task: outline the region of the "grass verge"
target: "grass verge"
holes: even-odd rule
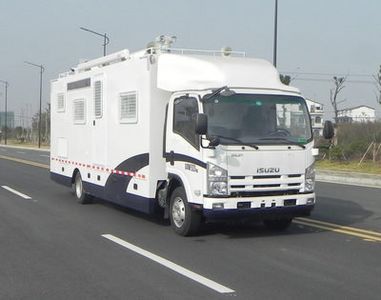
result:
[[[377,161],[379,162],[374,163],[371,161],[365,161],[360,164],[362,165],[359,165],[359,161],[334,161],[324,160],[320,160],[316,162],[316,164],[317,169],[325,170],[340,171],[354,172],[381,175],[381,162]]]

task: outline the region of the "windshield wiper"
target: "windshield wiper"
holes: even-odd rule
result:
[[[305,146],[296,142],[292,141],[289,140],[289,139],[281,137],[266,137],[258,139],[261,140],[270,140],[281,141],[285,141],[289,144],[301,147],[303,149],[305,149]]]
[[[235,94],[235,92],[229,89],[228,86],[223,86],[223,87],[215,89],[211,94],[207,94],[203,96],[203,101],[208,100],[220,94],[224,96],[230,96]]]
[[[241,145],[248,146],[253,148],[257,150],[258,150],[258,146],[254,144],[247,143],[235,138],[229,137],[218,135],[212,135],[216,137],[225,139],[237,142],[238,143]]]

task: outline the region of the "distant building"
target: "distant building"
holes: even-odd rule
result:
[[[306,99],[306,101],[311,118],[311,123],[313,131],[314,136],[317,137],[322,136],[323,132],[323,121],[324,109],[323,104],[320,103],[309,99]]]
[[[10,111],[8,111],[7,114],[7,127],[10,128],[14,128],[15,120],[15,116],[14,112]],[[4,126],[5,128],[5,116],[6,116],[5,112],[0,112],[0,131]]]
[[[365,105],[361,105],[355,107],[343,109],[338,111],[338,117],[337,122],[340,123],[352,123],[371,122],[375,122],[376,118],[375,113],[375,109],[369,106]]]

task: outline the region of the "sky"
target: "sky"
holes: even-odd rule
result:
[[[246,51],[247,56],[261,58],[271,61],[273,57],[274,7],[275,0],[159,0],[155,1],[141,0],[0,0],[0,80],[9,81],[8,98],[8,110],[13,110],[17,116],[30,116],[38,110],[39,96],[39,69],[28,65],[24,61],[44,65],[43,84],[43,107],[49,102],[50,81],[77,64],[80,60],[96,58],[103,55],[102,38],[80,30],[81,26],[103,33],[107,33],[111,40],[107,52],[112,53],[126,48],[133,52],[142,49],[157,36],[163,34],[177,35],[177,41],[173,46],[177,48],[214,49],[230,46],[233,50]],[[377,73],[381,64],[381,0],[278,0],[278,47],[277,66],[280,73],[292,75],[291,85],[298,87],[305,97],[323,103],[329,119],[333,114],[329,99],[330,90],[333,86],[332,76],[347,76],[345,87],[339,95],[339,109],[365,104],[376,108],[377,114],[381,118],[381,105],[376,102],[376,90],[372,76]],[[0,85],[0,111],[4,110],[4,85]]]

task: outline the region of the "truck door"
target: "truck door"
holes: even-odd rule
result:
[[[200,145],[200,138],[195,132],[195,124],[196,116],[199,112],[199,103],[197,95],[187,94],[174,96],[169,103],[166,136],[166,146],[165,153],[168,173],[174,173],[182,179],[188,198],[188,202],[197,202],[195,198],[200,198],[201,194],[203,181],[202,180],[205,169],[205,165],[202,161],[202,155]]]
[[[92,151],[92,163],[96,165],[103,166],[106,164],[107,150],[107,128],[106,115],[105,111],[106,106],[105,104],[107,100],[105,96],[105,82],[103,73],[98,75],[94,76],[92,83],[93,92],[92,111],[92,143],[91,147]]]

